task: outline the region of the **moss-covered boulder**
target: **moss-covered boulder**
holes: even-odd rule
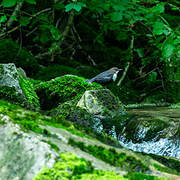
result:
[[[22,70],[17,69],[15,65],[12,63],[8,63],[10,64],[0,64],[0,99],[4,99],[14,103],[16,103],[22,106],[32,109],[38,110],[39,108],[39,101],[37,96],[34,90],[34,88],[30,81],[24,76],[26,75],[22,73]]]
[[[96,179],[122,180],[120,179],[142,180],[146,179],[151,180],[158,180],[179,179],[180,175],[179,171],[180,167],[180,161],[175,158],[166,157],[154,155],[148,155],[144,153],[137,153],[123,148],[117,144],[113,146],[107,141],[104,143],[78,130],[70,123],[65,124],[53,122],[54,117],[44,116],[38,112],[30,111],[4,101],[0,100],[0,177],[2,180],[17,179],[29,180],[35,178],[35,180],[50,180],[55,179],[59,180],[64,179]]]
[[[113,95],[110,90],[106,89],[101,89],[103,90],[87,90],[83,95],[79,101],[78,100],[77,106],[82,108],[89,112],[90,114],[97,115],[100,117],[109,115],[109,116],[113,117],[116,113],[123,114],[125,113],[125,111],[122,104],[121,103],[118,98]]]
[[[3,63],[14,63],[17,67],[21,67],[25,70],[28,75],[31,75],[35,73],[38,69],[38,63],[36,59],[24,48],[19,46],[18,44],[13,41],[9,39],[1,39],[0,42],[0,62]]]
[[[8,104],[6,104],[1,101],[0,108],[0,142],[1,140],[0,147],[0,180],[29,180],[33,178],[39,171],[43,166],[52,167],[56,160],[58,154],[52,149],[51,149],[50,145],[46,143],[41,141],[41,136],[37,134],[30,132],[23,132],[19,125],[12,123],[12,121],[16,121],[18,116],[24,117],[25,118],[31,115],[31,111],[26,114],[25,110],[21,110],[12,112],[13,108]],[[12,117],[10,117],[7,112],[2,110],[6,108],[9,109],[10,113],[15,115]],[[32,114],[34,116],[33,111]]]
[[[93,127],[98,128],[98,132],[104,131],[108,133],[109,134],[114,135],[116,134],[114,126],[119,126],[119,124],[126,113],[124,108],[123,105],[118,98],[114,96],[110,90],[106,89],[100,89],[98,90],[88,90],[86,91],[76,105],[82,110],[80,111],[84,110],[91,115],[91,119],[88,119],[93,123]],[[86,123],[86,116],[82,116],[80,121],[85,121]],[[75,115],[74,120],[74,121],[78,121]],[[76,112],[72,114],[75,114],[79,111],[74,111]]]
[[[74,180],[79,179],[84,180],[92,179],[111,180],[127,180],[124,177],[117,174],[113,172],[107,171],[98,170],[94,170],[94,169],[90,162],[89,162],[82,158],[78,158],[78,157],[71,153],[61,153],[60,155],[60,159],[61,158],[59,162],[55,163],[53,168],[45,168],[40,171],[33,180],[50,180],[55,178],[58,180],[65,180],[72,179]]]
[[[41,105],[41,109],[44,110],[49,111],[49,115],[56,117],[57,122],[63,119],[67,119],[83,126],[93,129],[101,134],[104,131],[114,135],[114,130],[113,126],[118,125],[121,121],[121,116],[125,115],[125,111],[121,103],[118,98],[113,95],[110,90],[104,88],[100,85],[96,83],[87,83],[84,78],[72,75],[66,75],[51,80],[47,82],[42,82],[36,85],[36,91],[40,99]]]
[[[40,97],[41,109],[44,110],[50,110],[55,108],[59,106],[58,105],[62,104],[66,102],[72,101],[74,102],[69,104],[73,105],[77,105],[76,104],[86,90],[95,89],[100,89],[104,88],[100,85],[95,83],[89,84],[86,82],[84,78],[72,75],[63,75],[65,76],[58,77],[49,81],[45,82],[42,82],[38,84],[36,84],[36,91],[39,97]]]

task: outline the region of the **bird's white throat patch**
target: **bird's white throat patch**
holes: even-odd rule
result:
[[[119,71],[116,71],[113,75],[113,80],[114,82],[117,78],[117,75]]]

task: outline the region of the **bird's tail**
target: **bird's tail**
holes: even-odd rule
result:
[[[84,80],[88,83],[94,82],[93,81],[93,77],[92,79],[86,80]]]

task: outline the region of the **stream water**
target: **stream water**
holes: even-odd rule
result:
[[[180,109],[171,109],[163,107],[156,108],[134,109],[127,110],[131,114],[135,116],[128,121],[124,127],[123,131],[118,134],[118,139],[122,146],[123,146],[134,151],[156,154],[166,156],[175,157],[180,159]]]

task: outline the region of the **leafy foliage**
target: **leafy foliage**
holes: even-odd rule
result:
[[[1,3],[2,9],[0,12],[0,37],[7,37],[18,41],[30,51],[34,55],[38,58],[39,63],[44,65],[55,64],[66,65],[66,62],[62,61],[63,58],[78,61],[79,65],[88,65],[96,63],[99,72],[113,66],[120,66],[124,68],[128,62],[130,65],[126,75],[126,80],[131,82],[124,81],[122,89],[132,88],[140,97],[142,94],[152,95],[161,89],[164,95],[159,101],[173,101],[177,95],[177,90],[172,89],[169,95],[169,88],[173,82],[175,89],[179,86],[180,74],[180,67],[179,63],[180,55],[180,29],[179,27],[180,15],[179,1],[175,0],[171,1],[170,0],[162,1],[158,0],[154,1],[128,0],[90,0],[92,1],[84,0],[61,1],[45,0],[3,0]],[[130,47],[132,37],[134,37],[133,45]],[[145,96],[142,97],[139,101],[145,100]],[[120,89],[116,88],[118,92],[124,92]],[[19,37],[19,29],[21,29],[21,34]]]

